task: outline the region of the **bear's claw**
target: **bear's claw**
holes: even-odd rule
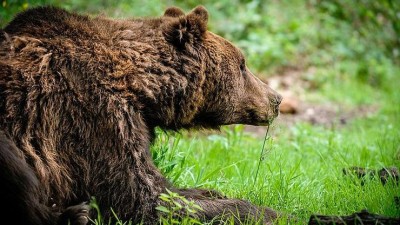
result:
[[[89,221],[90,205],[86,202],[81,203],[81,204],[68,207],[60,216],[59,219],[59,225],[84,225],[88,224]]]

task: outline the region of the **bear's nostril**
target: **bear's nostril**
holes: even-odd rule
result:
[[[274,101],[276,105],[280,105],[280,104],[282,101],[282,96],[279,94],[277,94]]]

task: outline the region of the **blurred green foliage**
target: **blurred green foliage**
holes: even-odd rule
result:
[[[275,73],[279,69],[290,67],[303,68],[312,67],[335,67],[335,63],[344,61],[353,62],[353,71],[351,75],[354,79],[375,87],[384,87],[392,74],[386,70],[399,64],[400,48],[400,1],[394,0],[357,0],[353,1],[341,0],[295,0],[291,1],[243,0],[222,0],[218,1],[204,0],[148,0],[145,4],[141,1],[127,0],[116,1],[104,0],[87,1],[79,0],[64,1],[60,0],[2,0],[0,15],[0,26],[5,26],[16,13],[28,8],[40,5],[54,5],[73,11],[88,13],[94,15],[101,13],[117,18],[130,17],[149,17],[160,16],[168,6],[175,5],[180,7],[187,11],[200,4],[206,6],[210,14],[210,30],[223,36],[238,45],[246,54],[250,67],[258,73],[267,74]]]
[[[338,21],[336,22],[341,23],[349,24],[355,34],[363,44],[374,43],[377,48],[386,50],[388,55],[394,57],[399,57],[400,31],[400,2],[395,0],[381,0],[377,1],[365,0],[354,1],[338,0],[331,1],[317,1],[319,2],[318,6],[320,10]],[[360,55],[361,52],[356,52]]]

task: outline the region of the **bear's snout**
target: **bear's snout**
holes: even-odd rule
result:
[[[282,97],[279,93],[275,92],[275,95],[271,98],[270,102],[273,109],[274,114],[277,116],[279,113],[279,108],[280,104],[282,101]]]
[[[268,110],[270,111],[272,115],[269,116],[276,118],[279,114],[279,108],[280,104],[282,101],[283,97],[276,91],[267,85],[266,85],[269,104],[270,109]]]

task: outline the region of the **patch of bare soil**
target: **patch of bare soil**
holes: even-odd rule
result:
[[[284,97],[280,106],[280,114],[274,122],[274,126],[283,127],[291,126],[297,123],[304,122],[314,125],[320,125],[330,127],[334,126],[336,127],[345,125],[353,119],[364,117],[374,114],[378,110],[378,106],[364,105],[351,107],[337,103],[325,102],[327,103],[316,103],[307,100],[307,93],[315,93],[318,87],[313,78],[315,74],[315,68],[309,68],[307,69],[291,67],[280,70],[278,75],[272,76],[265,80],[272,88],[280,93]],[[259,136],[264,136],[266,131],[266,127],[249,126],[245,126],[245,130]]]
[[[314,125],[339,126],[347,124],[350,121],[355,118],[365,117],[371,115],[376,112],[377,108],[376,106],[359,106],[352,108],[344,108],[339,105],[325,104],[315,104],[304,102],[300,102],[296,113],[292,114],[283,113],[277,118],[276,122],[280,124],[292,125],[298,122],[307,122]]]

